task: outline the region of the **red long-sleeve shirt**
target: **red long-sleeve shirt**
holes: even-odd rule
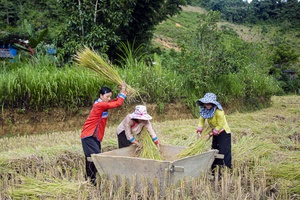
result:
[[[81,134],[80,138],[82,139],[94,135],[101,143],[104,136],[104,133],[107,121],[108,113],[108,109],[116,108],[122,106],[123,103],[126,97],[126,94],[122,93],[120,93],[117,98],[113,100],[108,102],[98,101],[95,102],[91,111],[87,119],[84,124]]]

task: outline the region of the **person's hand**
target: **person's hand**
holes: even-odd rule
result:
[[[212,136],[217,136],[219,134],[212,132],[211,133]]]
[[[126,87],[127,85],[125,81],[123,81],[120,87],[121,87],[121,92],[124,93],[126,92]]]
[[[201,133],[203,129],[202,127],[198,126],[196,130],[197,133],[201,132],[199,133]]]
[[[218,134],[218,132],[215,128],[210,134],[214,136],[217,136]]]
[[[154,143],[157,147],[159,150],[159,141],[156,137],[156,141],[155,139]]]
[[[199,138],[201,138],[201,133],[203,129],[202,127],[198,126],[196,131],[198,139]]]
[[[156,145],[156,146],[160,152],[160,146],[158,142]]]
[[[197,132],[197,138],[200,139],[201,137],[201,132]]]
[[[133,144],[139,147],[140,147],[140,143],[136,140],[135,140],[131,143]]]
[[[206,134],[206,138],[208,141],[211,137],[211,135],[209,133],[207,136]]]

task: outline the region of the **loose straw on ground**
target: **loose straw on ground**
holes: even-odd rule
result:
[[[141,149],[139,149],[138,153],[138,157],[150,159],[159,160],[163,160],[158,148],[157,147],[154,143],[148,132],[146,130],[142,130],[142,131],[137,137],[138,140],[141,145]]]
[[[103,79],[103,80],[121,85],[123,81],[117,71],[113,66],[108,64],[99,54],[87,47],[85,47],[85,48],[77,52],[75,59],[76,60],[78,65],[92,70],[100,75],[101,79]],[[135,97],[133,96],[137,94],[137,91],[133,88],[130,86],[128,84],[126,89],[128,94],[128,97]]]

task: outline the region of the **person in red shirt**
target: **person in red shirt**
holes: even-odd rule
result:
[[[111,100],[112,92],[110,88],[106,87],[101,87],[99,94],[99,98],[95,101],[93,106],[88,117],[83,126],[83,128],[80,136],[85,156],[86,166],[86,180],[90,180],[96,186],[96,176],[97,170],[93,162],[90,162],[86,159],[92,155],[90,154],[96,154],[101,153],[101,143],[103,139],[108,115],[108,110],[122,106],[123,103],[126,97],[126,84],[124,81],[121,86],[121,90],[116,99]]]

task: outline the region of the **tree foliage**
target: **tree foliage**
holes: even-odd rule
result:
[[[32,55],[34,55],[39,44],[46,43],[51,44],[53,40],[62,27],[64,27],[64,14],[63,10],[58,3],[57,0],[30,0],[32,1],[20,0],[17,1],[13,0],[0,0],[0,45],[6,46],[10,45],[14,47],[28,52]],[[28,56],[28,53],[23,54],[24,53],[22,50],[22,55],[26,57]]]
[[[199,15],[198,26],[192,37],[189,41],[185,41],[182,51],[178,53],[173,59],[172,63],[168,60],[165,64],[166,66],[171,65],[171,68],[184,75],[185,79],[184,85],[186,93],[190,95],[199,94],[203,94],[209,91],[216,93],[222,102],[227,103],[234,103],[233,100],[238,98],[242,100],[243,104],[258,108],[261,106],[258,102],[269,102],[269,97],[280,90],[278,85],[273,77],[269,76],[269,70],[273,63],[268,59],[270,55],[263,44],[247,43],[237,36],[234,31],[227,27],[218,28],[217,23],[221,20],[221,16],[220,12],[214,11],[209,11],[208,13]],[[189,102],[192,108],[195,102]],[[190,99],[197,98],[192,96]]]
[[[300,25],[300,17],[298,13],[300,13],[300,2],[296,0],[253,0],[249,3],[244,0],[190,0],[187,2],[191,5],[195,5],[200,6],[208,10],[219,11],[222,13],[224,19],[234,23],[260,23],[264,22],[273,23],[280,23],[286,20],[290,21],[294,25]]]
[[[150,42],[152,38],[155,26],[170,16],[174,15],[181,10],[180,5],[185,5],[185,0],[148,0],[144,1],[140,0],[119,0],[101,1],[97,0],[87,1],[78,1],[60,0],[60,4],[64,7],[68,17],[68,25],[58,38],[57,42],[62,51],[62,56],[67,59],[82,45],[87,45],[107,54],[112,58],[116,57],[117,53],[117,47],[120,42],[125,42],[129,41],[132,44],[134,40],[137,45],[146,44]],[[65,38],[69,38],[66,42]]]

